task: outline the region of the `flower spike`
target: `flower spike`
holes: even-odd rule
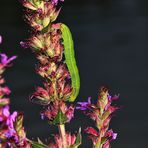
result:
[[[6,86],[4,86],[5,81],[2,75],[6,68],[11,65],[11,63],[15,58],[16,60],[16,56],[12,56],[11,58],[8,58],[6,54],[2,53],[0,55],[0,147],[4,148],[6,147],[10,147],[10,148],[14,147],[18,147],[31,148],[31,146],[26,136],[23,125],[23,115],[19,115],[21,114],[15,111],[11,114],[9,105],[10,103],[10,99],[6,97],[11,93],[10,89]],[[2,38],[0,35],[0,42],[2,42]]]
[[[88,101],[89,102],[80,102],[76,103],[79,105],[75,108],[84,111],[84,113],[88,116],[93,120],[94,120],[96,125],[96,129],[95,129],[92,127],[87,127],[85,130],[85,132],[90,136],[88,136],[92,141],[94,148],[108,148],[110,147],[110,143],[111,141],[116,139],[117,135],[117,133],[115,133],[111,130],[107,130],[109,129],[109,126],[112,115],[119,107],[115,106],[112,106],[112,102],[113,100],[117,100],[119,97],[117,96],[111,97],[108,92],[108,89],[104,87],[101,87],[96,105],[91,103],[90,98],[89,96]]]
[[[75,100],[78,95],[79,89],[79,81],[78,68],[77,70],[74,54],[73,42],[71,34],[67,26],[60,23],[54,23],[57,18],[59,14],[61,9],[57,9],[56,7],[60,1],[64,3],[64,0],[23,0],[22,4],[26,9],[25,17],[28,23],[33,29],[33,33],[29,39],[25,42],[20,42],[21,46],[25,48],[30,47],[33,51],[35,53],[36,57],[39,61],[37,66],[36,71],[40,76],[44,78],[43,87],[37,87],[35,91],[30,98],[31,102],[44,106],[41,112],[41,119],[47,119],[49,124],[52,124],[59,127],[59,135],[55,136],[55,146],[52,145],[53,148],[57,146],[58,147],[65,148],[72,147],[76,148],[80,145],[81,141],[81,136],[79,132],[78,136],[72,135],[65,131],[65,124],[70,122],[74,116],[74,112],[75,108],[73,105],[68,105],[67,101],[71,102]],[[38,143],[33,142],[33,145],[36,145]],[[68,41],[65,40],[68,36]]]

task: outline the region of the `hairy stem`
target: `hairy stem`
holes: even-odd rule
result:
[[[62,148],[67,148],[66,134],[65,129],[65,124],[61,124],[60,126],[59,124],[59,132],[63,142]]]

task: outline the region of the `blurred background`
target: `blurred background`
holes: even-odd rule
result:
[[[58,20],[64,22],[70,27],[74,37],[76,56],[81,78],[81,88],[78,100],[84,101],[91,95],[93,100],[97,99],[98,91],[99,87],[103,85],[108,86],[111,94],[120,94],[120,100],[116,103],[123,106],[123,107],[112,120],[111,126],[114,131],[119,133],[117,140],[112,143],[112,148],[144,148],[148,147],[147,139],[148,137],[148,90],[148,0],[65,0],[61,13]],[[13,67],[8,69],[5,75],[7,81],[7,85],[12,89],[11,100],[11,110],[24,111],[25,117],[25,125],[28,137],[35,139],[39,137],[42,139],[48,138],[50,134],[57,132],[56,127],[49,127],[48,123],[40,119],[39,113],[42,107],[30,103],[28,99],[36,86],[41,86],[42,80],[35,72],[35,66],[37,62],[30,49],[22,49],[19,44],[19,42],[27,38],[30,34],[29,29],[23,19],[23,9],[17,0],[8,1],[0,0],[0,33],[3,37],[3,42],[0,48],[1,50],[10,56],[15,55],[19,55]],[[76,113],[76,119],[72,121],[71,125],[67,125],[67,129],[74,132],[78,130],[79,126],[85,127],[89,124],[93,125],[93,122],[85,117],[82,113]],[[91,143],[85,136],[81,148],[91,148]]]

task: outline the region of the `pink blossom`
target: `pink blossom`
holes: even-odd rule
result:
[[[6,122],[6,124],[9,128],[13,129],[14,128],[13,124],[16,118],[18,113],[16,111],[12,113],[13,114],[9,116]]]
[[[60,110],[64,116],[64,119],[65,117],[67,118],[63,120],[65,121],[63,122],[70,122],[70,121],[74,116],[74,107],[72,106],[67,106],[66,103],[65,103],[62,101],[56,101],[54,102],[49,104],[49,105],[43,112],[42,110],[41,116],[43,120],[45,117],[51,122],[51,123],[55,121],[54,120],[57,116],[59,112]]]
[[[9,88],[7,87],[0,87],[0,96],[9,95],[11,92]]]
[[[85,132],[89,135],[89,137],[92,141],[94,146],[98,144],[98,145],[102,142],[99,140],[103,139],[106,139],[105,143],[103,144],[103,148],[109,148],[110,144],[111,141],[116,139],[117,135],[117,133],[115,133],[111,130],[108,130],[110,122],[112,115],[119,107],[115,106],[112,105],[112,101],[117,100],[118,98],[118,96],[111,97],[108,92],[108,89],[104,88],[106,87],[101,87],[99,94],[98,100],[96,105],[91,103],[90,99],[89,98],[87,102],[78,102],[78,106],[76,108],[84,111],[84,113],[88,116],[93,120],[94,120],[97,127],[95,129],[91,127],[86,128]]]
[[[5,106],[3,109],[3,114],[5,117],[9,117],[10,113],[9,108],[9,106]]]
[[[59,135],[55,135],[54,137],[55,143],[51,143],[50,146],[52,148],[62,148],[63,144],[63,141]],[[76,140],[76,136],[74,135],[69,134],[71,133],[66,133],[66,137],[67,147],[70,147],[75,144]]]

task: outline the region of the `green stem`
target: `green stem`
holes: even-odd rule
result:
[[[62,148],[67,148],[67,142],[66,137],[65,126],[66,125],[63,124],[59,125],[59,132],[63,142]]]
[[[97,141],[96,145],[94,145],[94,148],[102,148],[102,146],[101,141],[103,136],[102,133],[101,129],[103,125],[103,124],[102,120],[97,120],[96,123],[96,125],[100,132],[100,135]],[[103,118],[101,117],[100,117],[101,119]]]
[[[94,148],[102,148],[101,142],[101,138],[100,136],[96,145],[94,145]]]

